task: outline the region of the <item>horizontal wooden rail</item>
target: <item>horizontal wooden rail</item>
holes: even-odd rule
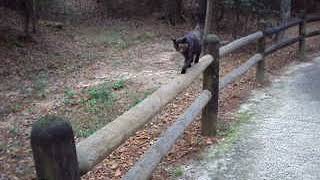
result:
[[[293,44],[299,41],[302,37],[295,37],[297,38],[293,38],[287,39],[276,44],[269,47],[265,50],[265,55],[268,55],[273,53],[278,50]]]
[[[320,35],[320,29],[306,34],[306,22],[320,21],[320,16],[306,18],[302,15],[302,19],[297,19],[276,28],[262,29],[257,32],[236,40],[220,48],[219,47],[219,39],[214,36],[206,37],[212,42],[207,45],[208,55],[203,56],[198,64],[189,69],[187,74],[179,75],[168,84],[161,87],[143,101],[108,124],[87,138],[79,142],[76,146],[77,158],[70,156],[63,156],[65,159],[72,158],[72,162],[78,162],[80,173],[83,174],[90,170],[137,131],[150,121],[162,108],[176,97],[181,92],[185,89],[197,78],[204,73],[204,91],[179,119],[159,139],[147,152],[143,157],[126,175],[123,179],[144,179],[148,178],[161,160],[174,144],[177,139],[202,110],[207,111],[208,109],[212,113],[206,121],[202,120],[202,126],[208,126],[203,122],[211,122],[212,132],[216,129],[216,117],[218,110],[214,108],[218,106],[218,89],[221,90],[245,73],[252,67],[258,63],[263,63],[264,57],[280,49],[295,43],[299,41],[299,52],[304,58],[305,46],[305,38]],[[256,41],[259,40],[258,47],[258,54],[256,54],[239,67],[228,74],[219,83],[219,57],[232,52],[237,49]],[[299,37],[288,39],[269,47],[265,50],[265,37],[277,33],[295,25],[299,25]],[[50,166],[43,168],[38,168],[37,173],[44,171],[44,173],[51,172],[56,167]],[[258,64],[257,68],[259,73],[264,72],[264,64]],[[41,166],[40,162],[35,160],[37,168]],[[66,174],[70,174],[71,170],[67,170]],[[78,174],[77,168],[74,172]],[[46,153],[51,153],[51,150]]]
[[[186,88],[190,84],[212,63],[213,59],[211,55],[202,56],[200,63],[191,68],[186,75],[179,76],[169,84],[162,87],[143,101],[113,121],[84,140],[77,144],[77,153],[81,174],[85,173],[102,160],[116,148],[154,117],[161,109],[164,106],[172,100],[175,96]],[[253,42],[262,37],[263,37],[263,33],[260,31],[234,41],[220,48],[219,55],[224,55]]]
[[[233,82],[238,78],[249,70],[250,70],[250,68],[257,64],[257,63],[263,59],[263,56],[261,54],[257,54],[252,57],[245,63],[241,65],[241,66],[236,69],[235,69],[227,75],[220,81],[219,90],[220,90],[224,89],[227,85]]]
[[[310,23],[313,22],[320,21],[320,16],[310,16],[306,18],[306,22]]]
[[[77,152],[80,170],[82,174],[90,170],[95,165],[103,160],[110,153],[149,121],[168,103],[175,98],[177,94],[184,90],[187,87],[212,63],[213,59],[211,55],[207,55],[202,57],[199,63],[189,70],[187,74],[178,76],[168,84],[161,87],[143,101],[131,109],[90,136],[77,144]]]
[[[131,169],[127,173],[122,179],[125,180],[145,180],[149,178],[154,170],[160,162],[163,157],[168,153],[173,146],[177,140],[183,133],[188,126],[194,121],[208,102],[212,96],[210,91],[204,90],[202,93],[192,104],[178,120],[161,135],[154,145],[152,145],[149,149]]]
[[[306,35],[307,38],[315,36],[320,35],[320,30],[315,30],[317,31],[308,32]]]
[[[270,36],[276,34],[289,28],[300,24],[303,21],[300,19],[295,19],[285,24],[281,25],[280,26],[266,29],[264,33],[265,33],[266,36]]]
[[[235,50],[240,48],[244,46],[254,42],[260,38],[263,37],[263,32],[261,31],[259,31],[255,33],[249,35],[236,40],[220,48],[219,53],[220,56],[223,56],[234,51]]]

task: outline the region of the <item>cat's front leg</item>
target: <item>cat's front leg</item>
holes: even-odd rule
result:
[[[189,68],[190,68],[192,63],[194,59],[194,56],[191,50],[189,49],[188,57],[187,62]]]
[[[199,61],[200,57],[200,53],[196,54],[196,55],[194,63],[197,64]]]
[[[185,74],[186,72],[187,67],[188,68],[186,64],[184,64],[183,68],[182,66],[181,74]]]
[[[185,74],[188,67],[189,69],[191,66],[191,62],[192,64],[193,58],[191,56],[187,56],[185,59],[184,65],[182,69],[181,74]]]
[[[185,56],[185,59],[184,64],[182,68],[181,74],[185,74],[186,73],[186,69],[189,67],[188,60],[188,56]]]

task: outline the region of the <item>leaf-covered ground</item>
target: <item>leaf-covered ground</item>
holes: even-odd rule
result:
[[[170,40],[171,37],[176,37],[191,29],[189,25],[173,27],[160,23],[154,23],[154,19],[140,20],[117,20],[107,19],[102,22],[96,23],[85,23],[74,25],[52,26],[50,22],[40,22],[40,32],[30,41],[24,41],[19,38],[21,31],[13,29],[11,24],[0,27],[0,164],[0,179],[34,179],[34,169],[29,137],[32,124],[43,115],[50,114],[55,114],[63,116],[70,120],[77,135],[77,141],[91,134],[97,129],[103,126],[128,109],[141,101],[161,85],[178,75],[182,62],[182,57],[175,53]],[[156,139],[160,133],[170,125],[175,120],[200,92],[202,83],[198,79],[192,86],[181,94],[158,115],[142,130],[138,132],[91,171],[82,179],[117,179],[121,177]],[[185,133],[183,137],[162,163],[154,174],[154,179],[164,179],[175,176],[175,172],[167,171],[167,166],[182,163],[186,159],[195,157],[197,152],[207,145],[220,141],[222,137],[208,139],[200,135],[199,124],[197,120]],[[253,69],[248,75],[229,87],[221,94],[220,113],[220,118],[222,122],[221,129],[225,128],[229,122],[233,120],[231,113],[247,95],[251,89],[256,88]],[[268,58],[268,73],[274,73],[293,60],[295,56],[296,47],[289,47]],[[255,47],[253,45],[241,49],[234,54],[227,56],[221,66],[221,72],[222,76],[243,62],[253,54]],[[319,50],[318,38],[308,41],[310,51]],[[224,39],[229,40],[229,35],[220,33]]]

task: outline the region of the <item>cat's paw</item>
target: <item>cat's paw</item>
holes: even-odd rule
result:
[[[184,69],[182,69],[181,74],[185,74],[186,72],[186,70]]]

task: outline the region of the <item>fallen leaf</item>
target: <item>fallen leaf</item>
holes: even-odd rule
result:
[[[120,168],[118,168],[115,173],[115,177],[117,177],[121,176],[122,172],[121,172]]]

